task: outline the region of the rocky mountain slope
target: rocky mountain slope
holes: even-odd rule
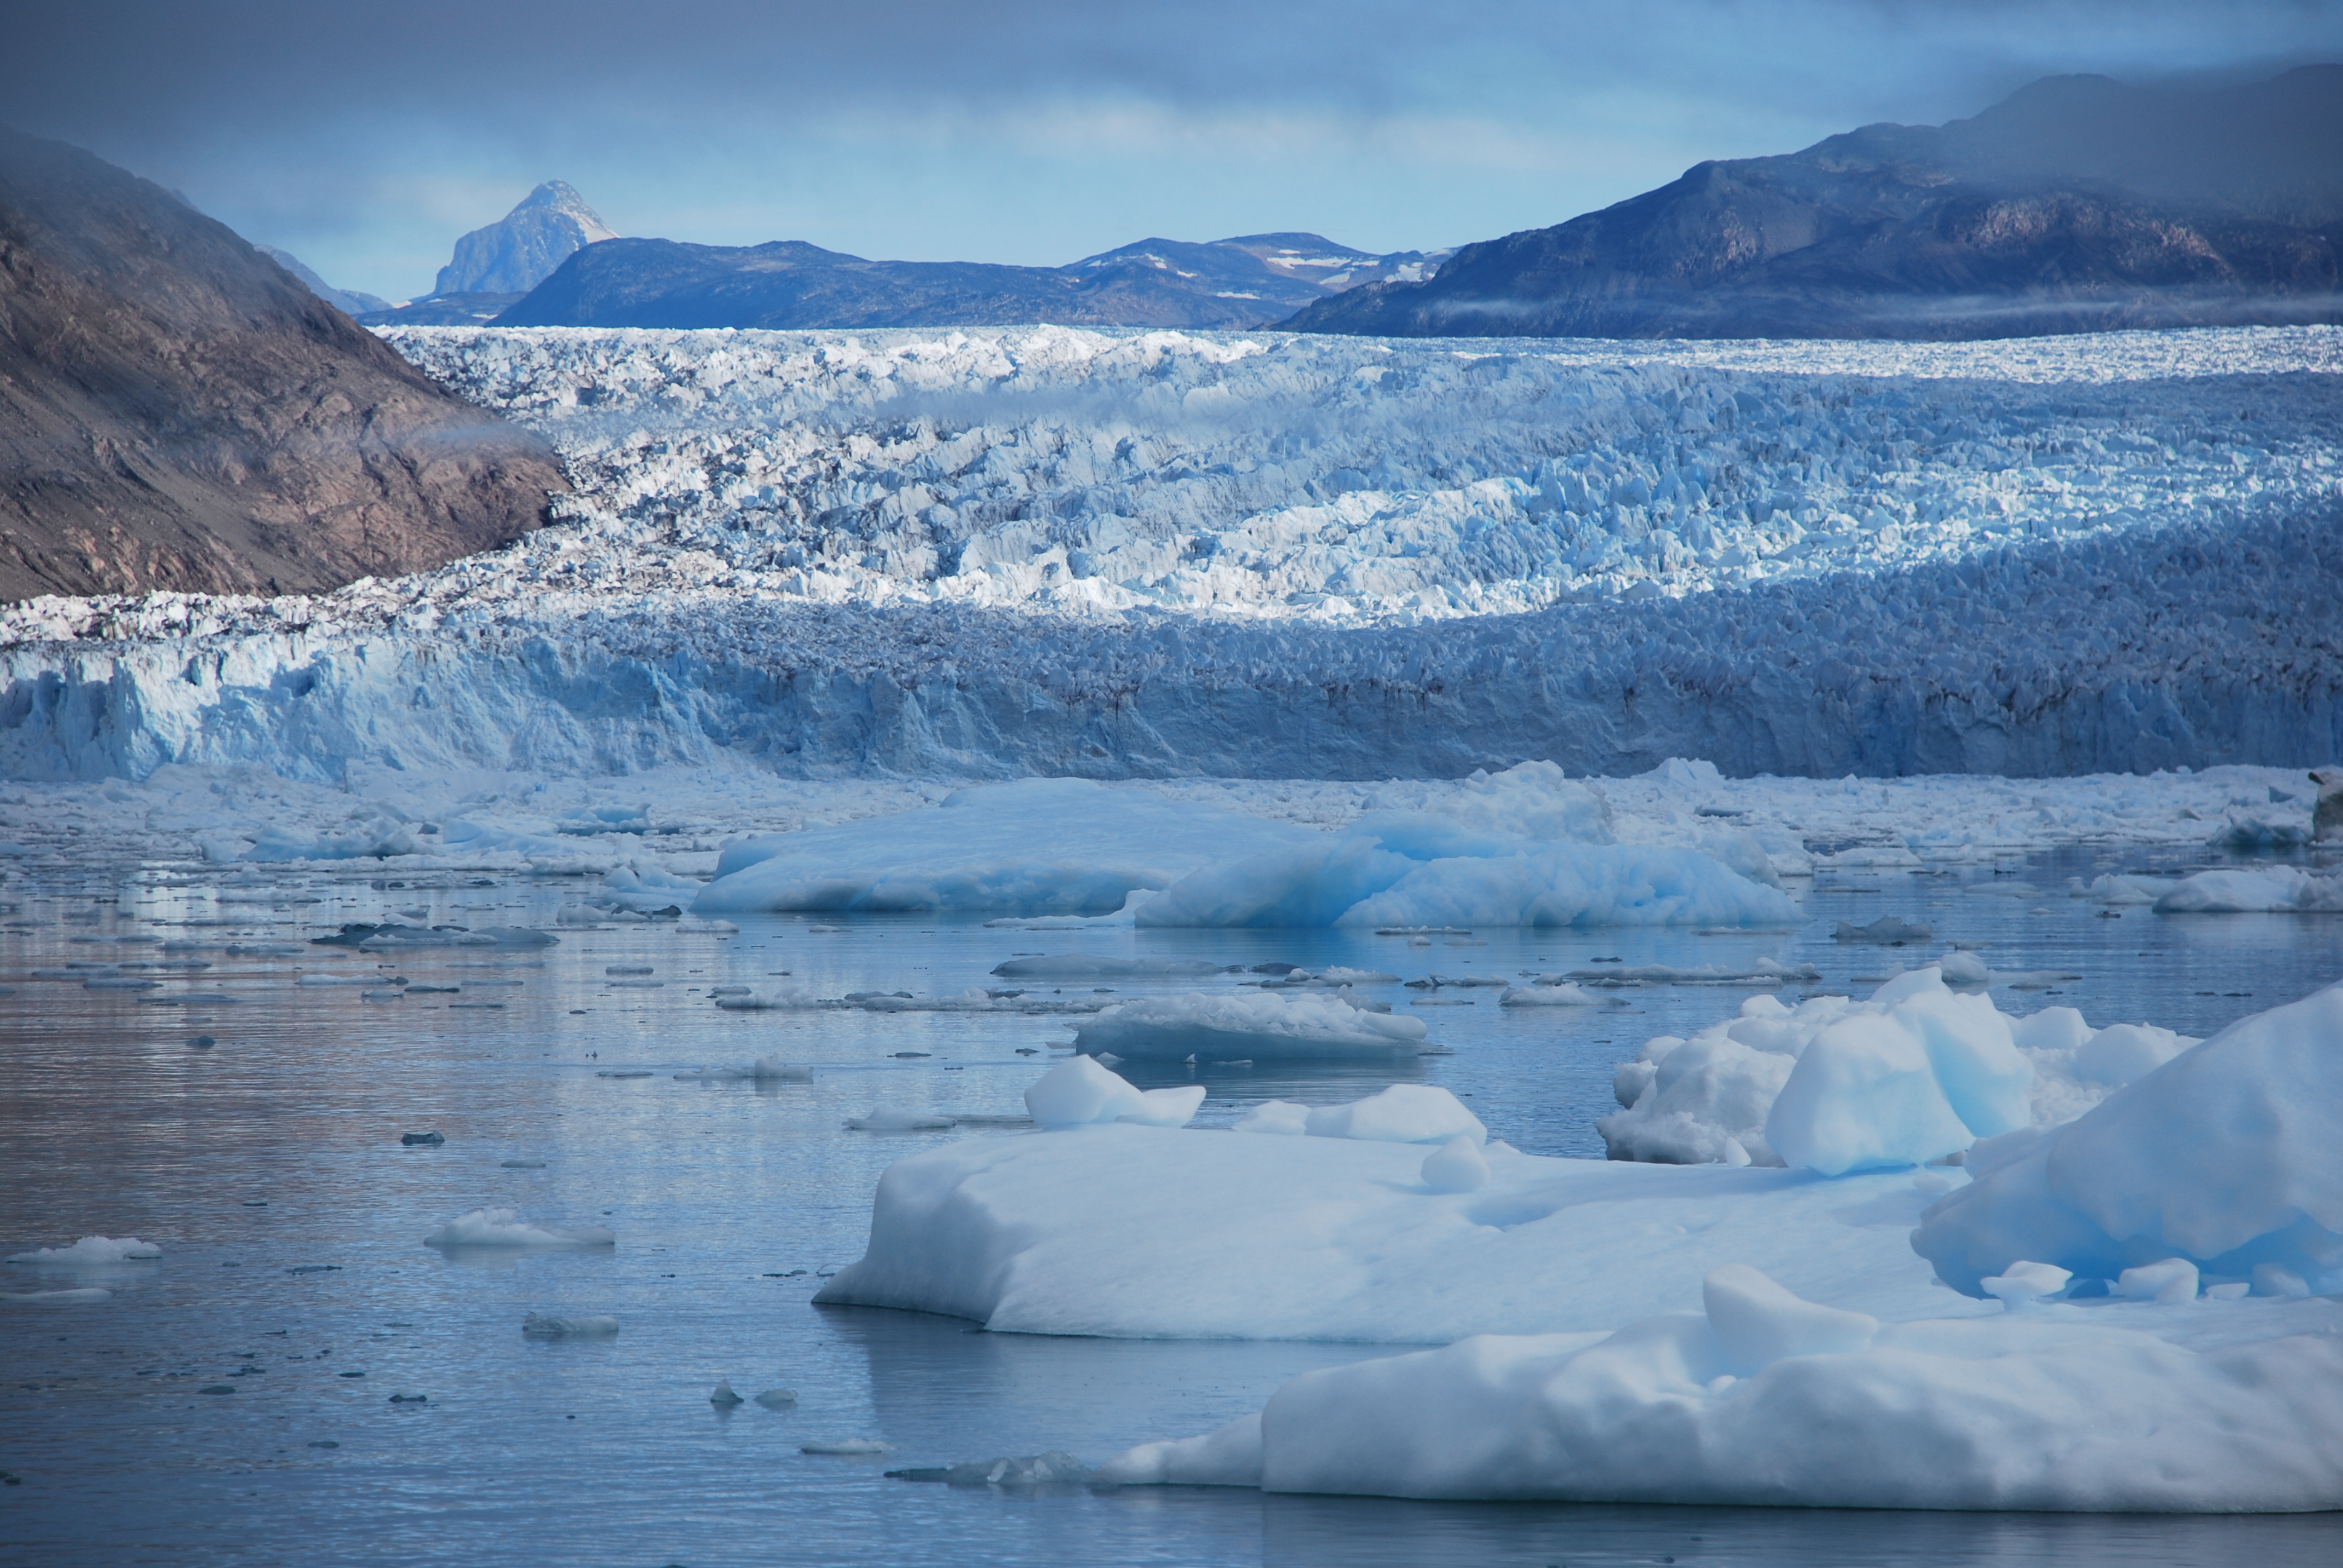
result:
[[[1564,224],[1463,247],[1428,282],[1373,285],[1306,307],[1288,324],[1298,330],[1374,335],[1666,337],[1766,337],[1939,338],[2019,336],[2116,327],[2343,321],[2343,65],[2298,68],[2267,83],[2215,91],[2130,87],[2095,75],[2044,79],[1975,118],[1937,127],[1874,125],[1786,156],[1698,165],[1671,185]]]
[[[499,326],[815,328],[998,325],[1023,323],[1198,328],[1253,327],[1274,321],[1310,303],[1373,278],[1419,276],[1438,261],[1417,251],[1374,256],[1309,234],[1269,234],[1201,244],[1151,238],[1056,268],[966,263],[873,261],[791,240],[743,247],[698,246],[661,239],[612,240],[576,253],[550,277],[496,319]]]
[[[549,492],[568,487],[540,438],[453,397],[233,232],[161,189],[78,149],[0,129],[0,598],[160,588],[302,592],[426,568],[509,540],[542,520]]]

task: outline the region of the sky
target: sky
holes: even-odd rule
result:
[[[188,197],[250,239],[294,251],[332,283],[401,299],[427,292],[459,234],[497,219],[542,178],[567,178],[618,233],[736,245],[788,237],[874,257],[1058,265],[1147,236],[1202,240],[1270,230],[1310,230],[1371,251],[1438,247],[1553,224],[1667,182],[1698,161],[1791,151],[1863,123],[1964,118],[2042,75],[2092,71],[2130,81],[2243,79],[2343,55],[2343,5],[2334,0],[1649,0],[1535,4],[1252,0],[866,0],[857,3],[346,3],[0,0],[0,123],[80,144]]]

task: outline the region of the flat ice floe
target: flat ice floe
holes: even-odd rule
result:
[[[1622,925],[1788,926],[1799,920],[1761,847],[1702,838],[1703,848],[1613,844],[1613,816],[1598,795],[1550,763],[1528,762],[1494,776],[1479,774],[1428,810],[1372,810],[1332,833],[1075,779],[1039,779],[954,792],[940,804],[830,829],[734,842],[719,859],[716,877],[691,906],[696,914],[826,910],[998,912],[1017,917],[1128,910],[1137,930],[1195,927],[1537,927]],[[1043,960],[1019,960],[994,971],[1006,977],[1041,977]],[[1072,960],[1111,979],[1116,960]]]
[[[160,1246],[135,1238],[111,1238],[95,1235],[84,1237],[68,1246],[42,1248],[9,1255],[7,1262],[40,1266],[74,1267],[111,1264],[157,1260],[163,1255]]]
[[[424,1244],[443,1250],[480,1249],[598,1249],[616,1245],[616,1233],[608,1227],[589,1226],[571,1232],[521,1221],[512,1208],[480,1208],[455,1217],[425,1235]]]
[[[2327,1322],[2271,1323],[2282,1336],[2195,1351],[2138,1329],[2087,1322],[2082,1314],[1894,1324],[1802,1301],[1752,1267],[1726,1264],[1703,1282],[1704,1311],[1658,1314],[1604,1335],[1480,1336],[1438,1350],[1308,1372],[1282,1387],[1262,1412],[1196,1439],[1142,1444],[1100,1467],[1099,1482],[1258,1486],[1265,1490],[1440,1498],[1858,1507],[2184,1513],[2319,1511],[2343,1505],[2343,1348]]]
[[[1429,1048],[1426,1026],[1421,1020],[1373,1010],[1356,1003],[1345,994],[1298,990],[1285,995],[1263,990],[1228,994],[1189,994],[1143,999],[1114,1006],[1082,1022],[1077,1030],[1076,1049],[1087,1054],[1175,1061],[1191,1056],[1204,1063],[1238,1059],[1300,1059],[1417,1055]]]

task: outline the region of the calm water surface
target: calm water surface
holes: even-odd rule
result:
[[[40,1563],[407,1562],[1416,1563],[2312,1563],[2343,1558],[2338,1518],[2191,1519],[1430,1504],[1188,1490],[1019,1494],[888,1480],[885,1469],[1065,1449],[1092,1462],[1137,1440],[1200,1432],[1252,1409],[1294,1372],[1381,1352],[1342,1344],[1135,1342],[987,1334],[956,1319],[810,1305],[821,1276],[860,1255],[875,1181],[889,1162],[946,1134],[854,1134],[842,1121],[874,1108],[1008,1114],[1071,1030],[1057,1018],[721,1011],[707,989],[792,979],[821,991],[960,992],[1013,952],[1105,951],[1373,967],[1406,977],[1564,969],[1599,957],[1693,965],[1765,955],[1818,964],[1828,990],[1863,989],[1916,953],[1836,944],[1834,922],[1894,913],[1985,949],[1996,968],[2074,970],[2052,993],[1998,993],[2007,1009],[2072,1003],[2096,1022],[2141,1019],[2201,1034],[2343,975],[2343,919],[2105,917],[2064,892],[2068,876],[2175,867],[2172,858],[2071,851],[1939,875],[1837,875],[1803,895],[1813,922],[1796,934],[1485,932],[1458,947],[1322,932],[1034,934],[923,918],[751,921],[731,937],[651,925],[568,931],[545,952],[367,954],[307,944],[338,923],[407,909],[467,924],[548,924],[576,884],[360,868],[238,887],[102,858],[18,867],[1,890],[0,1254],[100,1233],[160,1241],[161,1262],[75,1273],[0,1266],[0,1290],[106,1284],[113,1299],[77,1306],[0,1302],[0,1557]],[[1606,1008],[1502,1012],[1490,991],[1441,990],[1420,1013],[1450,1053],[1408,1070],[1464,1095],[1495,1134],[1534,1152],[1598,1156],[1613,1067],[1654,1032],[1686,1032],[1732,1011],[1746,988],[1630,990]],[[447,1258],[419,1243],[445,1218],[486,1204],[554,1226],[610,1225],[619,1245],[597,1254]],[[1392,1069],[1271,1070],[1207,1069],[1207,1123],[1269,1097],[1325,1101],[1373,1091]],[[774,1053],[815,1069],[809,1084],[679,1083],[672,1073]],[[625,1325],[613,1342],[524,1342],[528,1312],[611,1312]],[[107,961],[211,966],[145,971],[156,990],[96,990],[35,972]],[[796,1390],[795,1409],[716,1411],[706,1397],[719,1377],[740,1391]],[[295,982],[317,974],[407,978],[403,1000]],[[800,1443],[852,1437],[892,1445],[877,1459],[805,1455]],[[1394,985],[1375,992],[1405,1011],[1427,998]]]

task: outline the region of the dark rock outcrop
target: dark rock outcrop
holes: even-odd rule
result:
[[[2044,79],[1976,117],[1939,127],[1871,126],[1788,156],[1698,165],[1671,185],[1559,226],[1462,247],[1429,282],[1375,284],[1309,307],[1283,325],[1297,330],[1408,336],[1989,337],[2112,328],[2343,320],[2343,65],[2298,68],[2269,82],[2220,91],[2135,88],[2091,75]]]
[[[541,522],[550,491],[568,487],[548,449],[533,435],[454,398],[234,233],[164,190],[78,149],[0,129],[0,598],[151,589],[306,591],[421,568],[505,542]]]
[[[1279,233],[1200,244],[1151,238],[1057,268],[983,264],[873,261],[791,240],[733,248],[656,239],[611,239],[576,252],[553,276],[496,319],[499,326],[578,326],[640,327],[869,328],[1035,324],[1239,329],[1259,326],[1373,276],[1404,276],[1428,265],[1421,252],[1373,256],[1311,235]]]

